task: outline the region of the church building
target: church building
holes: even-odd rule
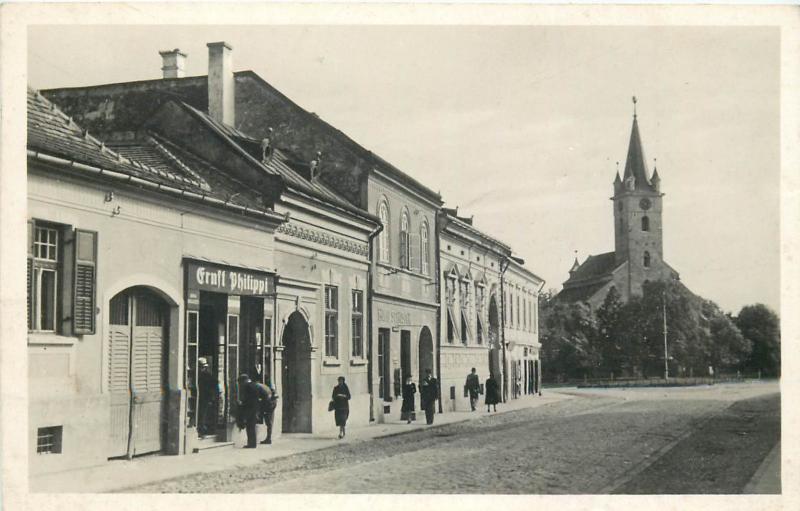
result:
[[[664,194],[661,190],[661,180],[656,169],[650,174],[647,167],[639,131],[634,99],[634,115],[623,179],[617,172],[614,182],[614,194],[612,198],[615,241],[614,251],[590,256],[581,264],[577,259],[569,272],[570,276],[563,284],[563,288],[558,297],[561,301],[586,303],[593,309],[601,306],[610,288],[615,287],[625,302],[633,295],[641,295],[644,281],[679,279],[679,274],[663,259],[663,229],[662,218]]]

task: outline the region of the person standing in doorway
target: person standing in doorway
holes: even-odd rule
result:
[[[219,391],[219,386],[216,378],[212,373],[209,365],[205,356],[198,359],[199,370],[198,379],[198,387],[199,393],[198,398],[199,412],[198,422],[197,426],[200,437],[206,436],[214,433],[214,424],[216,420],[216,405],[218,401]]]
[[[267,394],[263,388],[251,380],[247,374],[241,374],[238,379],[239,386],[238,391],[237,425],[240,429],[246,429],[247,437],[247,443],[246,448],[257,448],[256,426],[262,409],[263,403],[267,398]]]
[[[345,378],[341,375],[338,379],[338,384],[333,388],[332,397],[334,408],[335,424],[340,428],[338,438],[340,439],[344,438],[345,434],[346,423],[349,416],[349,400],[352,398],[348,387],[345,382]]]
[[[491,408],[493,405],[495,413],[497,410],[495,405],[501,401],[500,394],[500,388],[497,381],[494,376],[495,375],[490,373],[490,377],[486,381],[485,386],[485,390],[486,394],[485,403],[487,406],[487,412],[491,412]]]
[[[263,444],[272,444],[272,437],[274,414],[277,404],[278,395],[274,386],[270,381],[265,386],[267,397],[262,405],[262,413],[263,421],[267,429],[267,438],[259,443]]]
[[[475,411],[477,402],[479,398],[480,388],[479,378],[474,367],[473,367],[470,374],[467,375],[465,387],[468,392],[470,400],[471,411]]]
[[[434,420],[435,403],[438,395],[438,382],[436,378],[433,378],[430,369],[426,369],[426,375],[420,384],[421,403],[422,407],[425,411],[426,419],[426,423],[429,425],[433,424]]]
[[[417,391],[416,386],[412,381],[412,377],[408,375],[402,389],[402,398],[403,400],[401,410],[401,420],[406,419],[408,424],[410,424],[414,418],[415,406],[415,395]]]

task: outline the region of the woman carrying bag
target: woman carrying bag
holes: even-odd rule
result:
[[[334,411],[335,423],[340,429],[338,438],[341,439],[345,436],[345,430],[346,422],[349,416],[349,401],[351,397],[350,391],[345,382],[345,378],[341,375],[338,379],[338,384],[333,388],[332,399],[329,405],[329,410]]]

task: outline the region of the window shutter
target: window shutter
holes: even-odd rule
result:
[[[407,254],[408,252],[408,233],[404,231],[400,231],[400,268],[408,268]]]
[[[33,220],[27,220],[27,237],[28,241],[27,246],[27,322],[29,331],[33,329],[33,276],[33,260],[34,250],[33,248],[35,228]]]
[[[95,306],[97,262],[97,232],[75,229],[75,257],[73,316],[74,333],[79,335],[95,333]]]
[[[408,234],[409,241],[410,247],[409,246],[410,260],[409,269],[417,272],[421,271],[420,262],[420,236],[417,234]]]

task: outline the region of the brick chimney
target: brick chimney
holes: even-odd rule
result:
[[[159,52],[162,58],[162,64],[163,78],[183,78],[185,75],[185,63],[187,55],[176,48],[172,50]]]
[[[210,116],[216,120],[230,126],[234,126],[234,78],[232,66],[232,47],[224,42],[207,43],[209,57],[208,72],[208,111]]]

